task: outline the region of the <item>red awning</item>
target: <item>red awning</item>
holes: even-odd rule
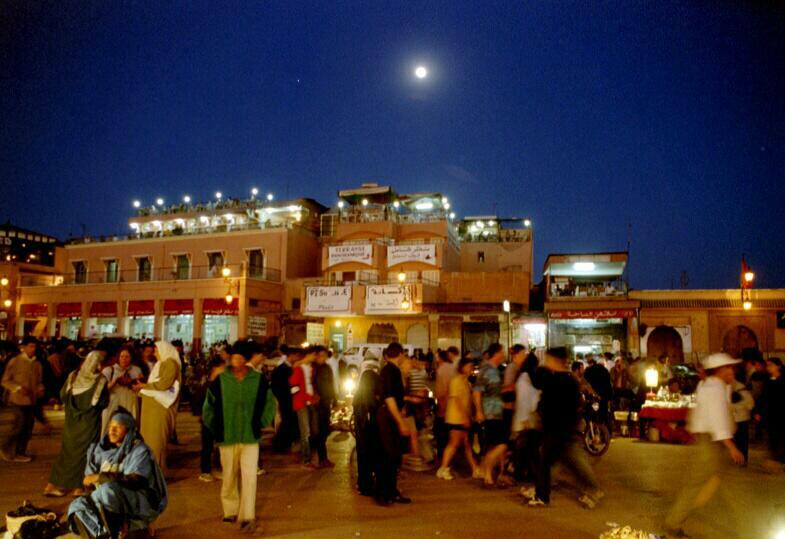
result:
[[[48,311],[47,304],[21,304],[21,316],[28,318],[33,318],[46,317]]]
[[[194,310],[193,299],[166,299],[164,301],[163,314],[168,316],[171,315],[178,315],[193,314]]]
[[[596,319],[633,318],[636,316],[635,309],[603,309],[601,310],[575,310],[555,311],[548,313],[549,319]]]
[[[57,318],[81,317],[82,313],[82,307],[81,303],[61,303],[57,305]]]
[[[127,316],[149,316],[155,314],[155,304],[154,300],[129,300],[128,303]]]
[[[215,298],[207,298],[203,300],[203,314],[208,315],[237,315],[239,311],[239,304],[238,299],[236,296],[231,303],[227,304],[224,298],[217,299]]]
[[[92,302],[90,309],[90,317],[117,317],[117,303],[114,301],[98,301],[96,302]]]

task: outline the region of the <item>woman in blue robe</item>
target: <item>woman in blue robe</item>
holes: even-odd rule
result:
[[[82,537],[94,538],[115,537],[121,532],[147,529],[163,512],[167,506],[168,494],[164,477],[151,451],[138,432],[134,418],[121,407],[111,418],[107,433],[98,443],[91,445],[88,451],[84,483],[85,487],[94,489],[91,493],[74,500],[68,508],[67,519],[70,529]]]

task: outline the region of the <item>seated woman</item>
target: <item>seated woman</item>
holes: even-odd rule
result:
[[[68,508],[67,518],[70,529],[82,537],[92,538],[116,537],[122,532],[147,529],[166,509],[168,498],[167,487],[162,473],[149,448],[138,433],[134,418],[124,408],[119,408],[111,418],[107,433],[100,441],[88,449],[84,483],[85,487],[94,489],[91,493],[74,500]]]

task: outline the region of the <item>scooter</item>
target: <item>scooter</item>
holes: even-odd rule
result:
[[[611,438],[611,431],[608,426],[608,410],[601,410],[602,406],[600,399],[594,396],[587,396],[583,413],[584,412],[582,436],[585,448],[590,455],[597,457],[601,456],[606,453],[610,446]]]

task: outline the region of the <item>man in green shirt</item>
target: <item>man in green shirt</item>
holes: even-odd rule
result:
[[[229,369],[221,374],[209,387],[203,409],[203,422],[212,433],[219,446],[223,471],[221,495],[224,523],[233,523],[239,520],[241,530],[251,533],[256,530],[255,509],[257,470],[262,424],[262,414],[264,410],[267,390],[267,382],[265,377],[247,365],[252,351],[239,343],[233,349]]]

